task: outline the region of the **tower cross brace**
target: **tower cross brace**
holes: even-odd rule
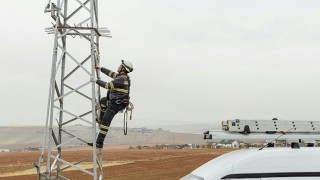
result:
[[[51,75],[49,89],[46,119],[43,143],[39,163],[34,165],[37,169],[38,179],[70,179],[66,171],[70,169],[80,171],[87,176],[91,176],[94,180],[103,179],[102,166],[102,153],[96,146],[96,139],[97,133],[96,120],[99,109],[100,89],[96,87],[95,80],[100,77],[100,73],[94,69],[95,64],[100,64],[99,53],[99,37],[111,37],[110,32],[107,28],[99,28],[98,23],[98,0],[56,0],[53,2],[49,1],[45,8],[44,13],[50,13],[53,22],[53,26],[46,29],[46,33],[54,35],[53,45]],[[63,151],[67,148],[87,144],[87,142],[94,142],[89,156],[81,156],[76,159],[64,156]],[[89,127],[90,133],[87,133]]]

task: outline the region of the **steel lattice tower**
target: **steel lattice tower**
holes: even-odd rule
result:
[[[33,164],[37,169],[39,179],[69,179],[65,173],[66,170],[70,168],[81,171],[78,175],[80,176],[85,175],[92,176],[94,180],[98,179],[102,179],[102,155],[101,150],[97,149],[95,144],[97,132],[95,120],[99,110],[98,101],[100,98],[100,89],[95,86],[95,79],[99,78],[99,73],[94,68],[94,64],[100,64],[99,59],[99,37],[110,37],[110,31],[105,28],[98,28],[98,0],[55,0],[55,4],[50,0],[45,8],[45,12],[50,13],[53,20],[53,27],[46,28],[47,34],[54,34],[51,76],[47,109],[46,123],[46,127],[41,155],[39,159],[39,164]],[[89,157],[80,157],[75,161],[63,156],[63,148],[81,144],[84,145],[88,142],[95,142]],[[71,125],[80,129],[90,128],[90,130],[82,133],[76,130],[70,130]],[[80,126],[83,124],[87,126]]]

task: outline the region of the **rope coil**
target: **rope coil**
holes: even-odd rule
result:
[[[130,111],[130,118],[128,119],[132,120],[132,114],[134,107],[132,103],[130,101],[129,104],[126,108],[124,112],[124,135],[127,135],[127,130],[128,126],[127,125],[128,115],[128,111]]]

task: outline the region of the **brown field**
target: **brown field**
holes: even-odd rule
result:
[[[103,151],[103,175],[104,179],[128,180],[143,179],[179,179],[206,162],[231,150],[224,149],[183,149],[135,150],[110,148]],[[0,180],[20,180],[37,179],[36,170],[32,165],[33,161],[37,163],[40,155],[40,151],[34,152],[14,152],[0,153]],[[78,150],[72,149],[74,150],[63,151],[63,157],[68,157],[68,161],[73,162],[78,161],[80,156],[90,156],[91,151],[87,149]],[[92,176],[87,175],[77,170],[76,171],[70,168],[68,171],[63,172],[63,175],[71,179],[92,179]]]

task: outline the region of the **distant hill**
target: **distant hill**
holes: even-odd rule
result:
[[[221,128],[221,126],[220,125],[206,124],[182,124],[178,125],[166,125],[154,126],[172,132],[188,133],[195,134],[203,134],[203,132],[210,130],[220,130]]]
[[[203,138],[202,132],[197,134],[173,132],[165,130],[166,127],[156,129],[138,128],[129,128],[127,135],[124,135],[122,127],[111,127],[105,141],[106,144],[117,144],[122,145],[126,144],[131,145],[158,144],[188,144],[192,143],[201,144],[205,144],[206,141]],[[24,127],[0,127],[0,149],[3,148],[14,149],[18,150],[30,147],[32,148],[41,147],[44,139],[45,130],[44,127],[36,126],[26,126]],[[92,132],[90,127],[86,126],[69,126],[65,127],[67,132],[73,132],[71,133],[82,137],[87,135],[84,140],[88,142],[90,141]],[[85,142],[77,141],[77,140],[70,146],[85,146]],[[64,133],[63,137],[64,141],[69,138],[70,140],[71,136]],[[179,130],[182,130],[181,126]],[[190,127],[186,127],[187,130]]]

